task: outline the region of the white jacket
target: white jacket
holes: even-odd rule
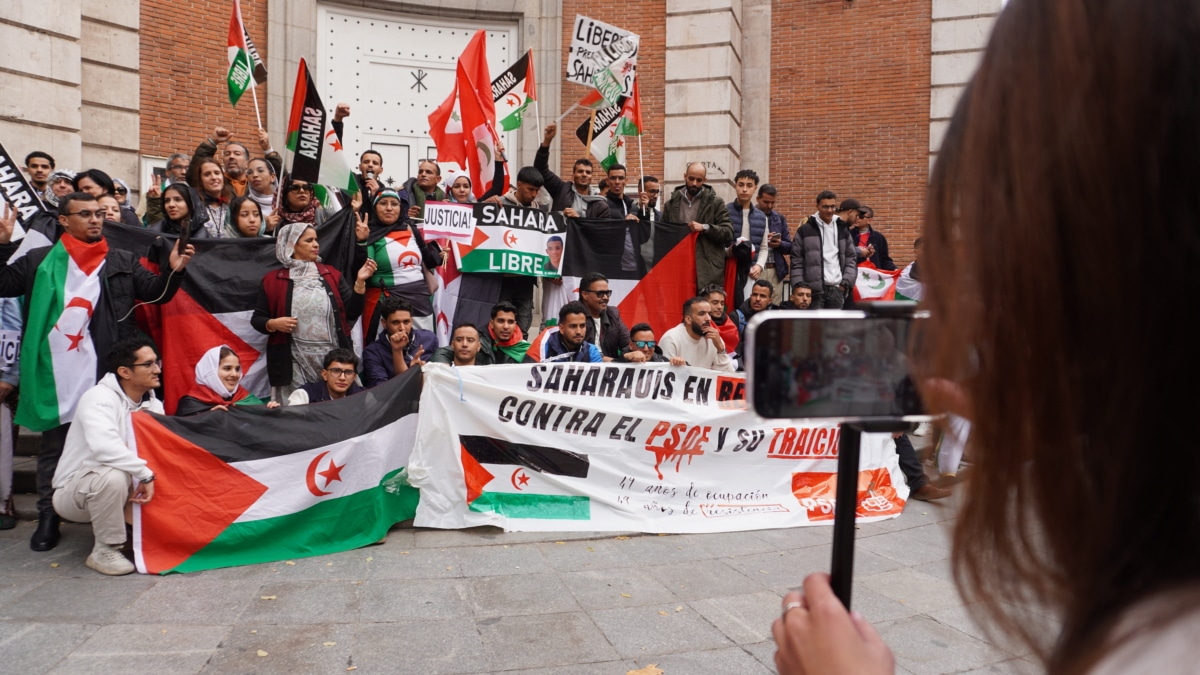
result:
[[[135,403],[124,393],[114,373],[108,373],[93,387],[83,394],[77,407],[75,418],[69,430],[53,481],[53,487],[58,490],[65,486],[70,476],[78,470],[106,466],[123,471],[141,480],[148,479],[154,474],[144,461],[131,448],[132,431],[130,414],[140,409],[161,414],[165,411],[161,403],[151,391],[146,401]]]

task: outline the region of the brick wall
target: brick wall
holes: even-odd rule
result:
[[[567,50],[571,42],[575,16],[579,14],[628,30],[640,36],[638,74],[644,130],[641,140],[643,168],[639,170],[636,138],[630,138],[626,158],[630,190],[643,173],[663,178],[663,118],[665,86],[665,32],[666,0],[649,0],[632,5],[592,0],[564,0],[562,4],[562,43],[563,63],[561,73],[563,80],[561,109],[566,110],[588,92],[585,87],[565,81]],[[574,161],[588,153],[575,136],[575,130],[589,118],[590,112],[577,110],[565,118],[561,125],[557,142],[561,143],[562,155],[561,176],[569,177]]]
[[[253,154],[259,155],[254,105],[251,93],[247,92],[235,108],[229,104],[226,77],[228,69],[227,38],[232,1],[228,0],[190,0],[186,3],[148,0],[141,3],[140,61],[141,79],[141,152],[147,155],[166,156],[174,152],[189,153],[218,126],[229,128],[236,139],[247,144]],[[265,63],[267,57],[267,0],[241,0],[243,19]],[[265,125],[267,97],[264,86],[257,93]],[[278,139],[284,130],[272,130]],[[270,77],[281,77],[281,73],[270,73]]]
[[[840,198],[854,197],[875,209],[875,224],[887,237],[897,264],[912,260],[911,242],[919,234],[928,177],[930,81],[930,0],[899,2],[892,0],[777,0],[773,1],[771,147],[772,179],[780,188],[781,211],[796,225],[815,210],[815,196],[821,189],[833,189]]]

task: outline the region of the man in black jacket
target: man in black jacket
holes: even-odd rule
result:
[[[90,303],[86,315],[86,328],[81,327],[65,351],[78,348],[78,336],[90,337],[92,352],[100,358],[91,372],[55,372],[56,384],[59,391],[76,391],[75,401],[60,401],[59,425],[42,429],[42,443],[36,470],[39,522],[30,544],[34,551],[47,551],[56,547],[59,537],[59,518],[53,508],[53,479],[78,397],[105,374],[105,358],[116,341],[138,334],[132,312],[136,303],[168,303],[182,283],[184,271],[195,249],[190,244],[181,253],[177,242],[168,259],[171,273],[154,274],[142,266],[134,252],[108,248],[102,233],[103,216],[96,198],[86,193],[70,193],[60,200],[57,218],[62,230],[62,238],[71,238],[71,247],[103,252],[102,268],[94,273],[102,275],[95,303],[79,298],[71,299]],[[27,329],[32,298],[61,294],[64,289],[55,287],[55,274],[38,274],[39,267],[50,255],[67,245],[62,239],[54,245],[31,250],[10,264],[6,264],[19,247],[11,241],[16,218],[13,210],[0,208],[0,297],[24,297],[25,325]],[[36,335],[22,342],[36,346],[44,336]],[[63,382],[68,377],[87,381]],[[51,355],[57,352],[52,344]]]
[[[574,163],[571,183],[564,181],[549,168],[549,148],[557,133],[557,125],[553,123],[546,126],[543,140],[536,153],[533,166],[542,174],[545,188],[553,200],[551,210],[563,212],[567,217],[601,219],[610,218],[609,207],[603,196],[590,194],[593,165],[590,159],[584,158],[579,159]]]
[[[883,234],[873,229],[872,221],[873,217],[873,208],[862,204],[860,214],[854,226],[854,241],[856,249],[858,263],[870,262],[877,269],[893,271],[898,269],[890,256],[888,242]]]
[[[857,278],[856,254],[847,224],[837,217],[838,204],[836,194],[826,189],[817,196],[818,211],[807,219],[797,230],[792,242],[792,248],[790,278],[793,285],[799,282],[806,282],[813,288],[813,309],[841,309]]]
[[[579,286],[579,298],[587,312],[587,320],[585,341],[600,348],[604,361],[612,361],[625,352],[629,351],[630,332],[623,322],[617,309],[609,306],[611,295],[607,277],[598,273],[589,273],[581,279]],[[639,361],[636,355],[627,360]]]

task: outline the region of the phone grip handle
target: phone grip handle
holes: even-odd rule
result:
[[[831,570],[831,587],[846,609],[850,610],[854,559],[856,510],[857,506],[857,489],[860,458],[861,430],[855,426],[842,424],[838,449],[838,462]]]

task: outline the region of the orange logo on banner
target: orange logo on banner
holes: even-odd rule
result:
[[[861,517],[873,517],[900,514],[906,502],[900,499],[892,483],[890,473],[885,467],[860,472],[858,476],[856,516]],[[793,473],[792,487],[794,495],[806,512],[810,522],[833,520],[836,500],[837,473],[818,472]]]

